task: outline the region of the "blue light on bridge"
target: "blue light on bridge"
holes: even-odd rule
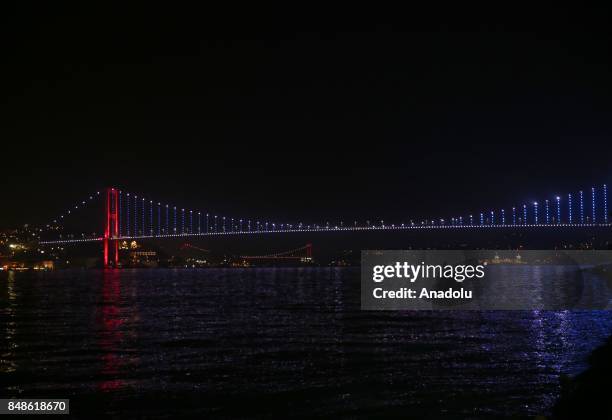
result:
[[[177,231],[177,207],[175,206],[174,205],[173,210],[174,222],[173,231],[176,235]]]
[[[561,211],[560,196],[558,196],[556,197],[557,213],[557,218],[556,223],[559,224],[561,223]]]
[[[607,223],[608,223],[608,214],[607,195],[607,186],[605,183],[603,186],[604,210],[604,222]]]
[[[549,201],[547,198],[545,201],[545,222],[546,224],[550,224],[549,209]]]
[[[181,232],[184,233],[186,232],[185,227],[185,208],[181,209],[181,217],[182,215],[181,222]]]
[[[483,225],[484,223],[484,215],[481,211],[480,216],[480,225]]]
[[[153,236],[154,234],[153,214],[153,202],[151,199],[150,204],[150,228],[149,226],[150,235]]]
[[[523,224],[527,225],[527,206],[525,203],[523,206]]]
[[[515,225],[516,225],[516,207],[512,207],[512,224]]]
[[[596,223],[596,198],[595,189],[593,186],[591,189],[592,207],[592,223]]]
[[[138,196],[134,196],[134,230],[133,234],[136,235],[138,234],[138,223],[137,219],[138,215]]]
[[[534,219],[536,226],[538,223],[538,218],[539,214],[538,209],[538,202],[534,202]]]
[[[165,207],[166,223],[166,229],[165,233],[168,234],[170,231],[170,223],[169,210],[169,206],[167,203]]]
[[[568,194],[568,223],[571,224],[573,223],[572,204],[572,193]]]
[[[147,234],[146,227],[146,203],[145,198],[142,198],[142,234],[145,235]]]
[[[584,224],[584,209],[583,190],[579,191],[579,199],[580,217],[580,223],[583,224]]]

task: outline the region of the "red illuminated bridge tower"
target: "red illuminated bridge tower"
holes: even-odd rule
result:
[[[107,188],[106,193],[106,215],[104,235],[103,239],[104,265],[105,268],[116,267],[118,266],[119,258],[118,246],[119,228],[119,209],[118,190],[114,188]]]

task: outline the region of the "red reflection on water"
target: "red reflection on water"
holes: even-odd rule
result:
[[[101,348],[105,353],[102,357],[103,363],[103,367],[101,373],[102,378],[109,378],[101,381],[98,385],[98,388],[103,391],[113,391],[125,387],[125,381],[115,377],[121,374],[122,368],[125,368],[125,362],[118,353],[120,349],[123,338],[123,334],[121,328],[125,321],[122,315],[121,306],[121,292],[120,271],[116,269],[103,270],[102,303],[100,337],[99,343]]]

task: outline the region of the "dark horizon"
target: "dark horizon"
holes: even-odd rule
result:
[[[2,229],[28,223],[44,223],[71,203],[96,190],[112,185],[160,200],[224,214],[284,221],[383,218],[396,221],[465,213],[492,206],[501,207],[598,185],[610,181],[610,38],[602,11],[563,10],[534,12],[528,21],[495,15],[487,25],[468,18],[462,25],[449,16],[418,23],[369,25],[363,29],[328,25],[274,25],[202,23],[171,12],[145,18],[127,13],[108,21],[104,12],[55,10],[35,11],[22,10],[4,19],[6,50],[2,112],[3,197],[11,204],[0,209]]]

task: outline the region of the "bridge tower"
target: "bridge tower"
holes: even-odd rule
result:
[[[105,227],[103,241],[103,248],[104,268],[117,267],[119,262],[118,242],[115,238],[119,237],[119,210],[118,189],[108,187],[106,191],[105,222]]]

